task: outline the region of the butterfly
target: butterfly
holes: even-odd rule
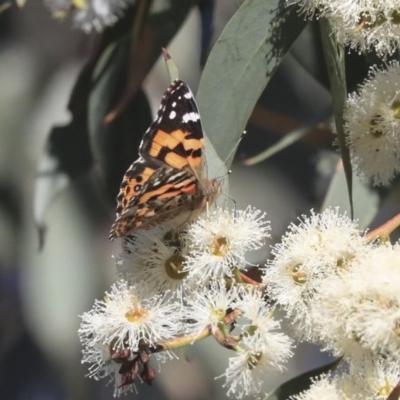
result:
[[[173,81],[163,96],[156,118],[145,133],[139,147],[139,157],[129,168],[123,178],[117,200],[116,220],[112,226],[109,236],[110,241],[142,229],[149,229],[166,222],[175,227],[179,227],[196,218],[203,210],[206,204],[212,204],[220,191],[221,183],[218,179],[209,180],[206,167],[203,131],[199,112],[193,95],[187,84],[178,79]]]

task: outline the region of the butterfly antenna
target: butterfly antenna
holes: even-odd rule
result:
[[[219,180],[218,181],[224,178],[232,173],[232,170],[228,170],[227,172],[222,175],[215,178],[215,180]]]
[[[234,219],[236,219],[237,213],[237,203],[235,199],[227,194],[228,193],[222,192],[220,193],[222,194],[230,200],[232,201],[234,208],[233,206],[233,211]],[[215,179],[220,179],[232,173],[232,170],[228,170],[226,174]]]
[[[229,153],[227,157],[225,158],[224,163],[225,165],[227,161],[230,157],[231,157],[234,152],[238,147],[240,143],[243,138],[247,133],[246,130],[244,130],[240,137]]]
[[[234,220],[236,220],[237,216],[237,204],[236,200],[232,197],[225,193],[223,193],[228,199],[232,201],[233,205],[233,210]]]

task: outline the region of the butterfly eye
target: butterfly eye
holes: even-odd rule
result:
[[[134,188],[135,191],[137,192],[141,190],[142,186],[140,185],[136,185]]]

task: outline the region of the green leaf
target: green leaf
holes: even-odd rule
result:
[[[329,90],[330,86],[327,68],[322,45],[321,37],[321,33],[319,21],[314,20],[309,23],[291,49],[290,53],[299,64],[317,81],[323,86]],[[349,92],[355,90],[360,83],[367,77],[369,66],[374,65],[382,65],[384,61],[371,52],[367,53],[360,53],[353,51],[346,51],[344,55],[346,70],[346,83]]]
[[[346,79],[344,56],[344,45],[338,42],[331,26],[330,20],[326,18],[321,18],[320,23],[323,47],[327,66],[331,89],[331,93],[336,125],[337,136],[345,173],[348,191],[351,218],[354,217],[353,199],[352,190],[352,170],[349,150],[346,144],[346,140],[344,128],[343,112],[345,107],[347,98]]]
[[[118,41],[109,45],[100,59],[94,75],[96,84],[90,94],[88,105],[88,116],[91,147],[105,192],[110,202],[114,203],[124,173],[129,166],[137,157],[137,150],[142,136],[152,121],[151,110],[147,99],[142,90],[138,91],[135,96],[124,108],[117,117],[108,123],[103,122],[105,117],[115,104],[126,84],[126,80],[129,64],[129,52],[131,41],[128,36]]]
[[[281,0],[246,0],[228,23],[222,33],[211,52],[202,75],[197,96],[197,100],[202,118],[203,126],[221,159],[225,160],[238,141],[244,129],[257,101],[273,74],[294,41],[301,32],[306,24],[303,18],[298,16],[296,8],[291,7],[283,8]],[[232,161],[228,160],[227,165]]]
[[[68,106],[72,114],[72,119],[70,123],[64,126],[57,126],[53,127],[48,137],[44,153],[40,161],[38,169],[38,174],[35,182],[34,205],[34,216],[39,236],[39,251],[43,248],[45,237],[46,228],[45,223],[45,215],[50,205],[59,194],[68,187],[70,180],[78,177],[87,172],[92,164],[92,156],[90,148],[87,127],[87,116],[86,103],[88,94],[90,87],[88,84],[92,69],[91,63],[88,63],[81,72],[73,89]]]
[[[354,177],[353,184],[353,198],[357,208],[355,212],[354,218],[358,219],[360,228],[363,229],[367,228],[376,215],[378,211],[380,200],[378,193],[357,177]],[[347,185],[342,161],[339,161],[337,165],[322,206],[322,211],[329,207],[339,207],[341,213],[345,212],[350,216],[351,210],[349,200],[346,195]]]
[[[161,52],[161,48],[166,46],[175,35],[181,27],[193,6],[200,1],[198,0],[164,0],[158,3],[158,7],[162,9],[162,11],[151,14],[148,23],[149,28],[153,31],[152,41],[153,55],[157,59]]]
[[[166,49],[163,48],[162,50],[167,70],[169,75],[170,80],[171,84],[174,81],[179,79],[179,71],[174,61],[170,56]]]
[[[326,65],[321,40],[321,36],[318,21],[313,21],[308,22],[309,23],[290,50],[290,53],[301,66],[317,81],[324,87],[329,89],[329,78],[327,72]]]
[[[75,118],[67,126],[54,127],[50,133],[44,154],[39,165],[37,178],[35,183],[34,204],[34,215],[39,234],[39,249],[42,249],[44,242],[44,236],[46,229],[44,221],[46,212],[49,205],[54,201],[55,197],[69,185],[70,180],[80,175],[83,171],[87,171],[92,162],[86,129],[86,122],[79,118]]]
[[[311,385],[312,381],[310,380],[324,373],[328,373],[336,369],[342,359],[338,359],[326,365],[307,372],[296,377],[286,382],[279,387],[266,397],[265,400],[286,400],[290,397],[308,389]]]
[[[315,129],[316,125],[325,120],[331,115],[331,111],[329,106],[329,109],[323,110],[315,115],[310,121],[296,129],[293,130],[284,135],[284,137],[275,144],[259,154],[251,158],[247,159],[242,163],[245,165],[254,165],[267,159],[293,144],[310,133]]]

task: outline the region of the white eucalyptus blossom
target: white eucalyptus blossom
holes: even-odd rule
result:
[[[283,365],[292,355],[292,340],[286,335],[279,331],[280,323],[273,318],[273,310],[268,305],[259,290],[242,289],[234,307],[241,312],[241,318],[237,321],[241,339],[236,348],[237,354],[229,359],[229,365],[224,374],[226,381],[224,386],[228,387],[228,395],[239,399],[249,396],[257,398],[263,394],[263,380],[266,373],[283,370]]]
[[[235,306],[242,313],[238,323],[244,339],[240,344],[253,352],[262,352],[269,365],[276,370],[282,370],[281,363],[292,355],[291,349],[293,342],[291,338],[279,331],[281,322],[273,318],[274,309],[268,305],[264,298],[263,293],[259,290],[242,290],[240,297]]]
[[[286,4],[298,3],[302,11],[309,17],[316,16],[329,17],[333,23],[333,27],[339,41],[357,50],[362,51],[374,49],[379,55],[384,56],[391,55],[399,48],[400,42],[400,15],[399,4],[397,0],[288,0]]]
[[[116,259],[117,270],[119,277],[129,282],[140,282],[146,284],[150,293],[168,293],[181,299],[183,284],[188,273],[183,270],[183,264],[185,259],[186,249],[184,236],[164,227],[138,233],[130,240],[126,240],[124,252],[119,255]],[[186,282],[185,288],[191,290],[190,282]]]
[[[309,337],[312,332],[312,317],[310,313],[310,308],[317,300],[320,292],[325,290],[325,281],[336,275],[340,270],[349,268],[353,261],[363,253],[367,245],[363,237],[357,229],[357,223],[344,215],[340,215],[338,208],[334,209],[330,208],[319,214],[311,210],[311,217],[303,216],[299,225],[291,224],[287,233],[282,237],[282,241],[272,248],[273,260],[267,265],[263,281],[267,288],[269,295],[287,310],[294,326],[297,327],[296,334],[301,338]]]
[[[261,248],[264,244],[266,239],[269,237],[270,223],[265,218],[266,214],[256,209],[249,207],[243,211],[237,211],[235,215],[230,211],[219,208],[201,217],[190,226],[187,233],[187,237],[189,249],[189,253],[186,259],[184,270],[188,271],[190,276],[195,277],[201,282],[210,278],[217,278],[224,275],[232,276],[234,268],[242,268],[246,263],[245,256],[246,252]]]
[[[74,26],[83,30],[88,33],[94,30],[101,32],[105,27],[114,25],[124,13],[127,7],[135,2],[135,0],[44,0],[45,4],[56,18],[62,18],[71,15],[72,17]]]
[[[257,399],[265,397],[265,393],[263,389],[263,384],[266,375],[271,373],[276,367],[276,365],[271,365],[269,356],[267,352],[253,352],[250,350],[246,350],[237,353],[234,357],[229,358],[229,365],[225,372],[222,376],[226,377],[226,381],[223,386],[228,388],[227,395],[239,399],[245,398],[250,396]]]
[[[155,295],[149,296],[149,291],[147,285],[142,283],[131,286],[126,282],[120,281],[111,287],[111,292],[106,294],[106,298],[102,302],[97,299],[92,310],[83,314],[79,334],[83,347],[90,347],[97,343],[108,345],[113,350],[120,350],[127,349],[133,352],[137,352],[140,344],[154,345],[158,341],[172,338],[179,334],[181,313],[179,305],[172,301],[166,301],[166,295]]]
[[[400,15],[399,4],[397,0],[364,0],[346,1],[335,0],[329,2],[329,8],[330,12],[334,18],[335,26],[339,39],[352,48],[362,51],[374,49],[381,56],[392,55],[399,47],[400,43]]]
[[[194,291],[185,298],[187,305],[184,312],[185,318],[192,322],[186,324],[186,334],[194,334],[199,333],[209,325],[212,329],[216,328],[223,320],[227,314],[227,310],[233,308],[235,303],[238,299],[239,294],[237,287],[233,285],[228,289],[224,280],[220,279],[221,280],[212,281],[208,284]]]
[[[400,246],[385,245],[369,249],[363,256],[358,258],[349,271],[344,271],[327,281],[319,301],[313,305],[312,314],[316,322],[316,329],[326,349],[330,350],[336,355],[345,356],[355,362],[359,360],[362,353],[375,355],[384,354],[387,359],[397,360],[400,348]]]
[[[400,377],[400,369],[397,363],[392,363],[382,360],[375,361],[371,360],[352,368],[347,372],[343,372],[334,376],[327,374],[323,374],[316,378],[309,389],[297,395],[290,397],[293,400],[387,400],[394,387],[398,384]]]
[[[400,367],[397,362],[391,362],[381,359],[381,360],[364,364],[363,368],[356,373],[356,387],[354,391],[359,394],[359,400],[387,400],[394,387],[399,383],[400,377]]]
[[[336,386],[336,382],[332,380],[330,375],[323,374],[316,378],[313,378],[311,386],[308,390],[304,391],[297,395],[291,396],[289,400],[351,400],[351,398],[347,396]]]
[[[356,174],[364,179],[372,178],[374,185],[388,184],[394,176],[400,172],[400,138],[398,133],[400,128],[400,63],[392,62],[385,69],[371,68],[368,78],[356,93],[349,95],[344,115],[347,140],[351,156],[353,168]]]

